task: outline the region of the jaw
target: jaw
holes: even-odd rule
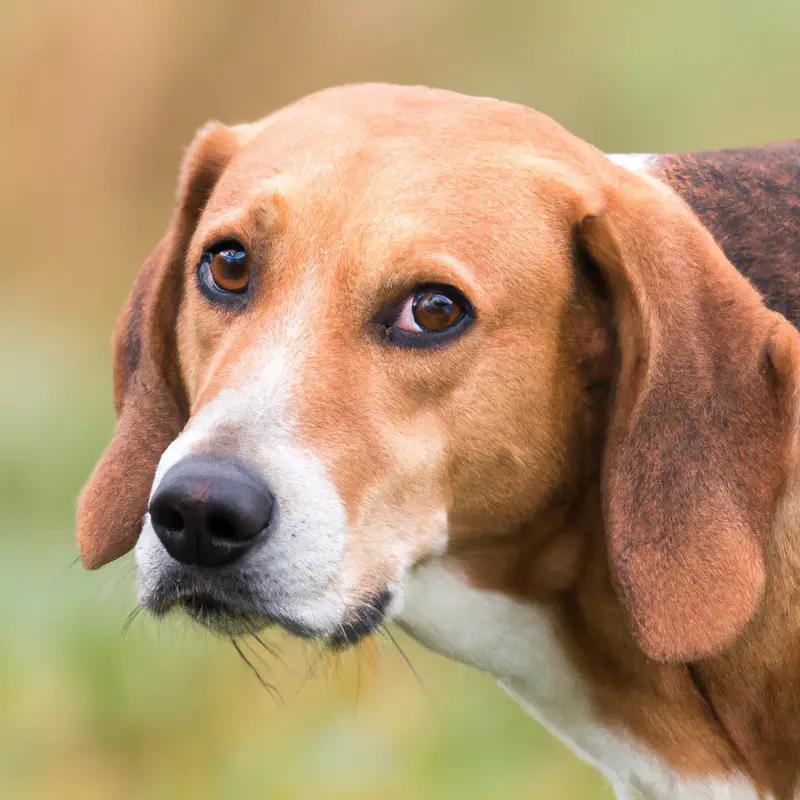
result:
[[[288,612],[273,608],[255,593],[220,588],[216,586],[211,590],[200,588],[204,582],[191,579],[183,582],[181,590],[170,588],[153,591],[141,587],[138,600],[143,609],[156,618],[162,618],[175,611],[182,611],[195,623],[219,635],[233,637],[256,634],[267,628],[276,626],[298,638],[320,640],[332,649],[343,650],[358,644],[381,626],[386,618],[393,596],[387,589],[351,608],[338,620],[317,611],[294,609]]]
[[[309,585],[303,592],[296,582],[281,580],[281,572],[288,571],[285,558],[276,559],[268,553],[248,553],[242,561],[221,567],[207,568],[184,565],[171,558],[156,539],[152,526],[147,519],[135,551],[139,568],[139,604],[152,616],[161,618],[175,611],[183,611],[196,623],[216,633],[226,636],[236,636],[256,633],[268,627],[277,626],[300,638],[320,640],[333,649],[345,649],[355,645],[372,633],[393,615],[400,598],[399,585],[390,585],[369,593],[363,591],[347,602],[344,591],[331,579],[324,586]]]
[[[213,632],[224,636],[233,637],[257,633],[274,624],[274,620],[250,609],[242,608],[224,601],[218,600],[214,595],[200,594],[191,594],[184,597],[167,610],[179,609],[186,613],[195,623]]]
[[[254,632],[276,624],[300,636],[325,636],[334,634],[345,615],[344,601],[329,579],[324,581],[287,580],[285,558],[266,543],[233,563],[219,567],[203,567],[183,564],[170,557],[157,538],[147,517],[135,551],[139,575],[138,603],[154,617],[162,617],[176,610],[183,610],[196,622],[214,631],[228,635]]]

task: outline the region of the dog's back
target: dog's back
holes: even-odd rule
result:
[[[687,202],[713,235],[731,261],[757,288],[770,308],[779,312],[796,325],[800,325],[800,140],[757,148],[677,155],[655,156],[650,172],[668,184]]]

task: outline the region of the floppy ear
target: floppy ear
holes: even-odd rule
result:
[[[234,130],[213,123],[200,131],[183,164],[175,210],[169,229],[141,269],[130,298],[117,323],[114,339],[114,397],[117,419],[113,440],[84,488],[77,507],[77,539],[84,566],[94,569],[128,552],[134,546],[141,529],[157,464],[165,449],[180,432],[187,421],[188,409],[177,358],[175,325],[182,299],[185,249],[214,187],[239,146]]]
[[[602,473],[604,516],[612,576],[633,633],[644,654],[662,661],[690,661],[706,656],[733,640],[759,605],[765,581],[762,545],[770,530],[788,454],[795,366],[798,362],[797,331],[780,316],[767,310],[754,288],[735,270],[710,235],[679,198],[632,175],[607,194],[601,209],[582,220],[581,234],[587,250],[606,276],[614,307],[619,354],[618,374],[610,415]]]

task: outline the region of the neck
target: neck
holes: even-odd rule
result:
[[[800,544],[800,485],[790,487],[780,502],[772,539],[767,547],[768,585],[762,607],[735,644],[722,653],[695,664],[661,664],[647,660],[631,638],[609,576],[602,523],[597,495],[583,504],[581,514],[556,514],[565,527],[561,532],[537,536],[538,546],[499,542],[495,553],[485,550],[480,555],[454,554],[424,565],[413,578],[401,624],[431,649],[492,673],[527,710],[581,756],[606,773],[622,796],[650,798],[772,798],[790,800],[800,785]],[[550,585],[540,578],[550,574]]]

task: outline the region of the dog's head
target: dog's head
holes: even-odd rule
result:
[[[278,622],[290,630],[342,645],[356,641],[401,608],[407,575],[424,558],[464,544],[515,535],[545,508],[581,493],[583,482],[599,483],[612,575],[634,634],[646,653],[665,660],[697,657],[729,641],[753,613],[765,584],[762,553],[786,459],[796,347],[796,331],[768,310],[681,201],[656,185],[624,171],[548,119],[522,107],[421,89],[365,85],[321,92],[254,125],[204,127],[186,156],[171,227],[143,268],[115,333],[116,434],[79,501],[78,538],[85,565],[95,568],[136,546],[143,606],[158,614],[180,604],[198,620],[231,632]]]

